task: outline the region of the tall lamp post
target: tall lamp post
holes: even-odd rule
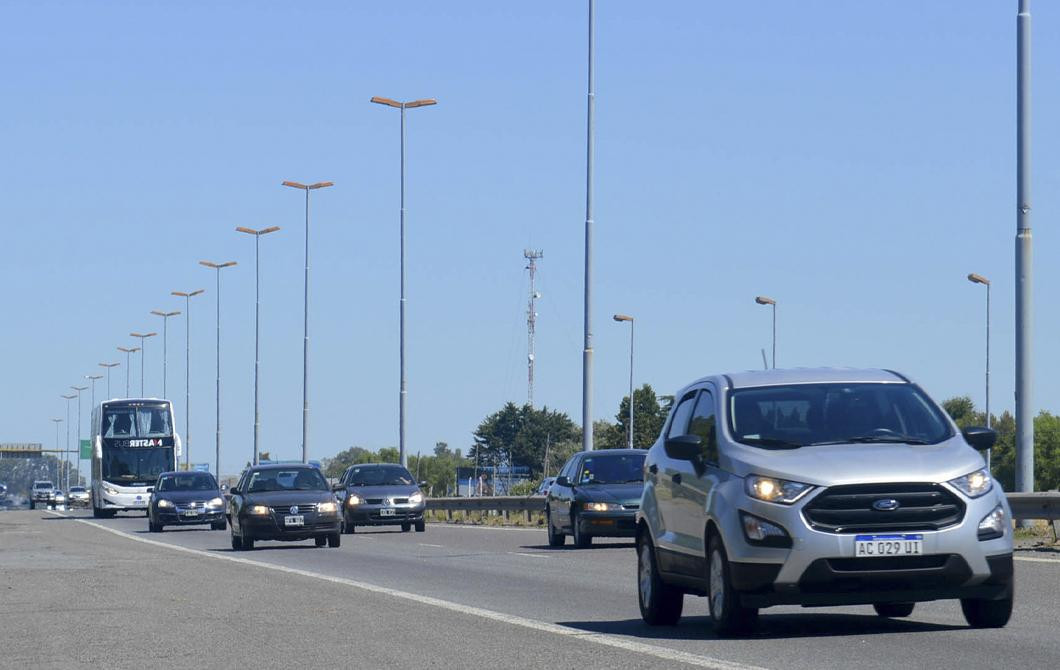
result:
[[[612,319],[617,322],[629,322],[630,326],[630,354],[629,395],[630,401],[629,408],[629,428],[628,445],[630,449],[634,449],[634,376],[633,372],[634,362],[633,354],[634,350],[634,319],[631,315],[615,314]]]
[[[168,318],[173,316],[180,315],[181,311],[171,311],[167,312],[159,310],[152,310],[150,314],[163,317],[164,326],[163,333],[163,398],[168,398],[167,391],[167,362],[168,354],[167,350],[168,346]]]
[[[216,263],[208,261],[199,261],[200,265],[216,270],[216,362],[216,430],[215,453],[215,476],[220,481],[220,472],[219,468],[221,441],[221,375],[220,338],[221,328],[220,324],[221,304],[221,270],[237,265],[237,261],[229,261],[221,263]]]
[[[106,369],[107,371],[107,399],[111,398],[110,380],[111,374],[111,369],[119,365],[120,364],[116,362],[112,363],[106,362],[102,362],[97,365]]]
[[[583,451],[593,450],[593,353],[592,330],[592,280],[593,258],[593,188],[595,153],[594,125],[595,111],[594,43],[595,25],[595,0],[588,0],[587,112],[586,141],[586,176],[585,209],[586,213],[584,231],[584,274],[583,319],[584,330],[583,351],[582,419],[583,429]]]
[[[131,354],[142,350],[138,347],[127,348],[119,346],[117,349],[126,354],[127,358],[126,373],[125,398],[129,398],[130,390],[130,378],[131,358]]]
[[[95,404],[95,384],[97,380],[102,379],[103,375],[86,375],[85,378],[91,381],[91,397],[90,409],[94,412]],[[81,455],[80,440],[77,446],[78,462],[78,468],[77,472],[79,478],[81,471],[80,469],[81,465]]]
[[[55,447],[56,451],[59,451],[59,424],[64,420],[60,418],[52,418],[51,420],[54,422],[56,430]],[[69,465],[67,462],[66,467],[66,484],[67,493],[69,493]],[[58,483],[61,477],[61,473],[57,472],[56,481]],[[56,469],[61,469],[62,465],[62,461],[57,458],[57,462],[61,465]],[[64,456],[66,453],[64,450]]]
[[[309,271],[309,214],[310,192],[322,188],[333,186],[333,182],[328,181],[306,184],[290,181],[283,181],[282,185],[303,190],[305,194],[305,263],[304,286],[304,329],[303,352],[303,409],[302,432],[302,462],[308,462],[308,423],[309,411],[308,388],[308,352],[309,344],[308,321]]]
[[[261,236],[280,230],[278,226],[274,226],[259,230],[243,227],[237,227],[236,231],[254,236],[255,246],[255,365],[254,388],[254,420],[253,443],[253,464],[257,465],[259,461],[259,444],[260,424],[259,401],[260,333],[260,242]]]
[[[77,394],[65,394],[60,396],[66,401],[67,408],[66,427],[66,445],[64,450],[64,454],[68,453],[70,448],[70,401],[78,397]]]
[[[756,303],[762,305],[770,305],[772,308],[772,368],[776,368],[776,302],[774,299],[764,296],[758,296],[754,299]]]
[[[370,102],[400,109],[400,287],[399,310],[399,362],[400,370],[399,393],[399,449],[401,466],[407,466],[406,441],[406,408],[407,394],[405,317],[406,299],[405,204],[405,110],[407,109],[436,105],[436,99],[422,99],[405,102],[400,102],[387,98],[376,96],[371,98]]]
[[[1016,121],[1017,177],[1016,181],[1017,227],[1015,257],[1015,416],[1016,429],[1015,450],[1015,490],[1021,492],[1033,492],[1035,488],[1034,467],[1033,364],[1033,336],[1031,188],[1031,27],[1030,0],[1019,0],[1017,20],[1017,82]],[[1027,525],[1030,521],[1024,520],[1021,525]]]
[[[157,332],[152,332],[143,334],[134,332],[129,335],[140,339],[141,363],[141,373],[140,396],[142,399],[144,396],[144,382],[145,352],[144,343],[146,339],[157,335]]]
[[[190,424],[190,299],[203,293],[203,288],[189,292],[172,291],[171,295],[185,298],[186,306],[184,314],[186,327],[186,383],[185,387],[186,393],[184,412],[185,416],[185,426],[184,443],[185,465],[186,471],[190,466]]]
[[[71,386],[70,388],[76,392],[78,405],[77,422],[77,433],[78,455],[80,461],[80,444],[82,423],[81,414],[81,408],[82,404],[81,399],[81,395],[82,391],[86,390],[90,387]],[[69,487],[69,471],[67,474],[67,490]],[[80,470],[78,470],[78,476],[80,476]]]

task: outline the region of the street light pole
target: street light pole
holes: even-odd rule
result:
[[[55,449],[59,452],[59,424],[64,420],[60,418],[52,418],[51,420],[54,422],[56,430]],[[67,461],[66,468],[66,491],[69,495],[69,464]],[[58,484],[61,477],[61,473],[57,473],[56,482]],[[61,464],[63,461],[56,460]]]
[[[400,263],[399,332],[399,453],[401,465],[407,467],[406,436],[407,402],[406,341],[405,315],[406,309],[406,266],[405,233],[405,115],[406,109],[437,105],[436,99],[422,99],[405,102],[400,102],[387,98],[376,96],[371,98],[370,102],[400,109]]]
[[[255,242],[255,365],[254,388],[254,420],[253,443],[253,465],[259,465],[259,445],[260,423],[259,401],[260,333],[260,240],[261,236],[280,230],[279,227],[274,226],[259,230],[243,227],[237,227],[235,231],[253,235]]]
[[[152,310],[151,314],[163,317],[164,324],[163,337],[163,398],[168,398],[167,391],[167,369],[168,347],[168,318],[182,313],[178,311],[165,312],[160,310]]]
[[[91,381],[91,398],[90,409],[94,412],[95,402],[95,385],[96,381],[102,378],[102,375],[86,375],[85,378]],[[78,470],[77,468],[78,478],[80,478],[81,453],[80,440],[77,446],[78,462]]]
[[[308,354],[309,344],[308,321],[309,271],[309,214],[310,192],[322,188],[333,186],[333,182],[319,182],[312,184],[306,184],[290,181],[283,181],[282,185],[303,190],[305,194],[305,258],[304,281],[304,329],[303,352],[303,410],[302,433],[302,459],[304,463],[308,462],[308,432],[309,410],[308,381]]]
[[[595,101],[594,84],[594,45],[595,5],[594,0],[588,0],[588,57],[587,104],[586,173],[586,208],[585,231],[584,288],[584,332],[583,355],[583,409],[582,413],[583,433],[583,451],[593,450],[592,384],[593,370],[592,319],[593,206],[594,132]]]
[[[776,302],[774,299],[764,296],[758,296],[754,299],[756,303],[762,305],[768,305],[772,306],[772,368],[776,369]]]
[[[1016,278],[1015,315],[1015,407],[1016,433],[1015,452],[1016,456],[1015,489],[1021,492],[1031,492],[1035,489],[1034,470],[1034,446],[1032,360],[1033,330],[1031,196],[1031,18],[1028,0],[1019,0],[1017,22],[1017,225],[1015,261]]]
[[[69,452],[70,446],[70,401],[78,397],[76,394],[65,395],[65,394],[60,397],[66,400],[67,409],[66,426],[66,444],[64,452],[64,455]]]
[[[117,349],[126,354],[127,358],[126,373],[125,398],[129,398],[130,389],[129,387],[130,383],[129,383],[131,363],[131,354],[142,350],[138,347],[127,348],[119,346]]]
[[[221,269],[237,265],[237,261],[229,261],[221,263],[216,263],[208,261],[199,261],[200,265],[216,270],[216,430],[215,453],[215,475],[218,481],[220,480],[220,472],[219,467],[221,443],[221,375],[220,338],[221,328],[220,323],[221,305]]]
[[[630,326],[630,344],[629,403],[629,425],[628,448],[634,449],[634,369],[634,319],[631,315],[615,314],[612,318],[617,322],[629,322]]]
[[[80,459],[80,445],[82,421],[81,416],[81,408],[82,404],[81,399],[81,392],[88,389],[88,387],[71,386],[70,388],[74,390],[77,394],[78,410],[77,419],[78,423],[77,428],[77,439],[79,459]],[[69,489],[69,464],[67,470],[67,489]],[[80,472],[78,469],[78,474],[80,477]]]
[[[101,367],[106,368],[107,372],[107,399],[111,398],[110,377],[111,379],[111,368],[115,367],[119,365],[119,363],[102,363],[97,364]]]
[[[142,399],[144,396],[144,366],[145,362],[144,345],[146,339],[157,335],[156,331],[144,334],[133,332],[130,336],[139,338],[141,343],[140,347],[141,357],[141,373],[140,396]]]
[[[186,326],[186,394],[184,411],[185,417],[184,451],[185,457],[185,470],[190,469],[190,354],[190,299],[203,293],[204,289],[200,289],[190,292],[172,291],[171,295],[185,298],[186,308],[184,313]]]

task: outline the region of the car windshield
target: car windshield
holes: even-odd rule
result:
[[[213,491],[217,490],[217,485],[212,475],[208,473],[181,473],[183,474],[166,475],[161,477],[156,487],[156,491],[162,492],[181,491]]]
[[[53,484],[50,482],[38,482],[34,484],[34,489],[49,489],[53,488]]]
[[[400,465],[387,466],[355,467],[349,472],[348,483],[352,486],[378,486],[413,485],[415,481],[407,469]]]
[[[315,468],[293,468],[289,469],[269,469],[253,471],[248,486],[248,493],[286,491],[326,491],[330,490],[322,474]]]
[[[608,484],[635,483],[643,481],[643,463],[645,458],[645,454],[598,454],[583,459],[577,481],[582,484]]]
[[[102,424],[102,437],[107,438],[131,438],[168,437],[172,435],[168,407],[164,405],[154,406],[120,406],[108,408],[103,415]]]
[[[78,486],[74,486],[69,489],[70,494],[71,493],[80,493],[85,492],[85,488],[83,487]]]
[[[740,389],[731,392],[729,398],[730,431],[737,442],[767,448],[794,448],[817,445],[863,443],[936,444],[952,436],[951,428],[939,409],[916,385],[905,383],[828,383],[824,384],[799,384]]]

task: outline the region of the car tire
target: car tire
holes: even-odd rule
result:
[[[31,499],[30,502],[30,510],[35,510],[36,507],[35,502],[35,501]]]
[[[1001,628],[1007,624],[1011,615],[1013,604],[1013,598],[1011,594],[1005,598],[998,600],[972,599],[961,599],[961,605],[962,611],[967,622],[972,628]]]
[[[233,532],[231,535],[231,546],[233,551],[242,551],[243,548],[241,539]]]
[[[149,521],[148,525],[149,527],[149,532],[154,533],[160,533],[163,529],[163,525],[159,524]]]
[[[242,549],[246,551],[250,551],[254,549],[254,539],[251,537],[245,537],[245,536],[241,538]]]
[[[341,533],[338,532],[328,535],[326,541],[329,548],[339,548],[341,545]]]
[[[638,535],[636,544],[638,560],[638,602],[642,618],[649,626],[672,626],[677,624],[682,614],[684,598],[684,593],[679,589],[662,581],[658,571],[654,548],[648,531],[644,530]]]
[[[425,524],[425,520],[421,519],[417,521],[416,520],[415,524],[415,531],[419,533],[425,532],[426,529]]]
[[[874,603],[873,607],[877,615],[881,617],[894,618],[901,618],[910,616],[914,609],[916,603]]]
[[[745,634],[753,630],[757,622],[758,609],[741,607],[739,596],[732,583],[729,561],[721,538],[717,534],[712,534],[708,543],[707,559],[708,581],[708,608],[716,633],[721,636],[735,636]]]
[[[574,545],[578,548],[586,548],[592,545],[592,535],[582,532],[577,514],[573,514],[571,519],[572,525],[572,537]]]
[[[550,513],[546,513],[546,525],[548,541],[549,546],[553,548],[558,548],[564,546],[566,541],[566,535],[556,530],[552,523]]]
[[[215,522],[211,524],[212,530],[218,531],[222,531],[226,529],[227,525],[226,521],[221,521]]]
[[[407,523],[402,523],[401,526],[401,531],[404,532],[409,532],[411,529],[411,524]]]
[[[351,522],[347,521],[343,523],[342,533],[347,534],[355,534],[356,530],[356,525]]]
[[[314,542],[316,547],[324,547],[328,542],[328,536],[318,536],[314,538]]]

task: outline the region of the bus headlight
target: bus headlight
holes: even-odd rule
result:
[[[114,495],[118,495],[118,491],[117,490],[107,486],[104,486],[103,489],[106,494],[114,496]]]

